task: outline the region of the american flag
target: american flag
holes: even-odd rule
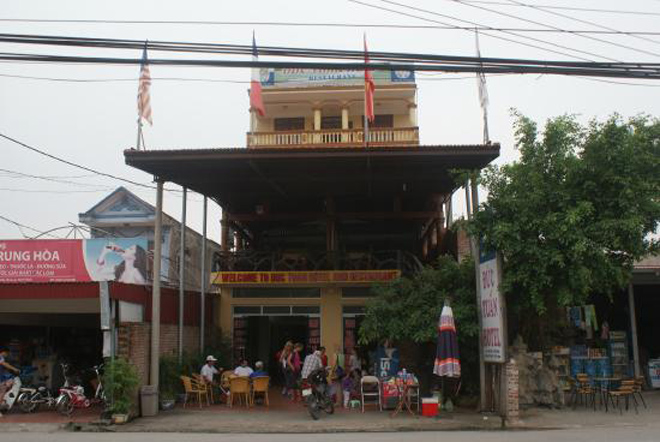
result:
[[[151,79],[147,56],[147,46],[145,43],[141,66],[138,93],[138,118],[148,121],[150,125],[153,125],[152,116],[152,111],[150,101],[150,93]]]

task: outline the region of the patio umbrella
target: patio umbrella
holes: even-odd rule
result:
[[[433,373],[442,377],[459,378],[461,374],[460,359],[453,313],[451,308],[446,301],[442,310],[438,327],[437,353],[434,365]]]

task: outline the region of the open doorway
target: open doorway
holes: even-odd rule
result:
[[[287,314],[269,315],[263,315],[244,315],[234,318],[234,348],[235,352],[234,363],[238,363],[240,359],[245,358],[252,367],[256,361],[263,361],[265,369],[271,377],[271,382],[276,385],[284,384],[283,374],[278,362],[278,354],[287,341],[303,344],[304,348],[302,358],[307,353],[314,350],[320,343],[320,319],[316,316]]]

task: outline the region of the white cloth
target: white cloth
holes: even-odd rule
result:
[[[253,372],[252,368],[248,366],[244,367],[242,366],[238,366],[234,371],[235,376],[249,377]]]
[[[203,378],[209,383],[213,382],[213,376],[220,372],[215,367],[208,364],[205,364],[201,369],[200,373]]]

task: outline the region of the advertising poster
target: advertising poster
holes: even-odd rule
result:
[[[147,284],[147,238],[112,238],[100,239],[30,240],[0,240],[0,283],[86,282],[91,281],[115,281],[133,284]]]
[[[494,363],[502,363],[505,361],[504,323],[502,295],[499,289],[500,281],[499,261],[495,252],[490,252],[481,250],[479,268],[481,289],[480,294],[481,326],[482,325],[481,333],[484,361]]]
[[[276,69],[270,68],[265,68],[260,70],[260,80],[263,87],[314,87],[326,85],[364,85],[364,70],[309,69],[291,68]],[[372,73],[375,84],[415,83],[415,72],[410,70],[400,71],[390,71],[374,70]]]

